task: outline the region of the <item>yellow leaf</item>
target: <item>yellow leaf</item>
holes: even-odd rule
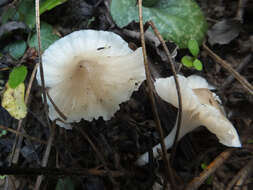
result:
[[[10,115],[16,119],[22,119],[26,116],[27,112],[27,109],[24,100],[24,95],[25,87],[24,83],[19,84],[15,89],[11,88],[7,82],[6,87],[6,88],[3,94],[2,103],[2,107],[6,109],[9,113]]]

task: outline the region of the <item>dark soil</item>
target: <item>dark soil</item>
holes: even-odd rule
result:
[[[40,189],[54,189],[59,179],[70,179],[75,185],[75,189],[99,190],[108,189],[136,189],[141,190],[152,189],[152,185],[163,182],[164,166],[162,160],[155,160],[145,167],[136,167],[133,162],[143,153],[151,150],[152,146],[159,142],[159,136],[156,130],[146,83],[143,83],[139,91],[134,93],[130,101],[121,104],[120,109],[111,120],[106,122],[101,119],[89,122],[83,120],[79,123],[75,123],[73,130],[66,130],[56,126],[52,147],[46,170],[40,170],[42,159],[47,145],[25,138],[17,145],[20,149],[18,162],[11,164],[9,163],[16,134],[10,132],[0,138],[0,170],[7,170],[11,167],[17,168],[9,177],[9,183],[16,183],[17,189],[24,190],[33,189],[36,181],[36,174],[46,174],[42,183]],[[179,73],[187,76],[193,74],[201,75],[217,88],[216,92],[221,99],[229,119],[235,126],[243,143],[243,148],[234,150],[231,156],[203,183],[199,189],[225,189],[242,168],[252,160],[253,116],[253,99],[237,80],[232,77],[230,73],[218,64],[202,49],[200,58],[204,66],[203,71],[192,70],[175,63]],[[253,2],[249,0],[243,9],[244,13],[242,18],[237,17],[239,0],[203,0],[199,1],[208,21],[210,32],[213,25],[223,20],[229,20],[238,24],[230,26],[229,31],[234,29],[239,32],[237,36],[221,33],[229,41],[224,44],[211,44],[207,37],[207,45],[218,55],[225,60],[245,78],[249,83],[253,84],[253,53]],[[117,27],[112,20],[104,1],[96,0],[71,0],[44,14],[40,19],[53,25],[58,33],[62,36],[81,29],[90,29],[112,31],[120,35],[134,47],[140,47],[140,40],[127,35],[122,29]],[[217,156],[228,148],[219,143],[215,136],[202,127],[187,135],[180,141],[173,164],[174,172],[177,176],[178,187],[181,188],[203,171],[202,165],[207,165],[214,160]],[[31,90],[31,94],[28,105],[28,116],[22,121],[22,126],[28,135],[47,142],[51,133],[47,125],[41,97],[41,89],[35,81]],[[152,43],[147,43],[151,71],[154,77],[172,75],[170,68],[164,57],[164,52],[162,48],[157,49]],[[156,101],[165,135],[167,135],[175,124],[177,110],[156,97]],[[28,83],[33,68],[38,59],[36,51],[29,48],[22,59],[22,63],[28,67],[29,71],[26,83]],[[13,118],[0,106],[0,125],[17,130],[18,121]],[[6,53],[0,59],[0,69],[6,67],[11,68],[21,62],[12,59]],[[248,173],[242,185],[237,181],[238,186],[233,189],[253,189],[253,172]],[[25,35],[21,30],[17,30],[11,37],[1,42],[0,47],[4,47],[9,42]],[[2,88],[8,79],[9,70],[4,71],[0,70],[1,74]],[[177,63],[186,54],[187,50],[178,50]],[[134,31],[138,30],[138,25],[133,23],[126,28]],[[99,155],[87,140],[85,133],[99,152]],[[91,168],[89,175],[85,172]],[[4,189],[1,183],[0,179],[0,189]],[[4,5],[0,10],[5,8],[9,5]],[[58,168],[67,170],[56,170]]]

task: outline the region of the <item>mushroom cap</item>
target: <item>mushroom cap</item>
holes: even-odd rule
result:
[[[191,89],[193,89],[206,88],[210,90],[214,90],[215,88],[215,87],[207,82],[206,79],[203,78],[203,77],[196,75],[191,75],[187,77],[188,84]]]
[[[180,131],[179,138],[180,138],[197,127],[202,125],[207,127],[208,130],[216,135],[220,142],[221,143],[227,146],[234,147],[242,147],[237,133],[234,127],[230,121],[224,116],[222,109],[215,99],[211,91],[208,90],[208,85],[202,82],[206,79],[201,78],[198,89],[198,83],[199,77],[191,78],[189,80],[183,76],[177,75],[180,87],[182,98],[182,123]],[[173,77],[166,78],[161,78],[156,80],[155,84],[155,88],[159,96],[164,100],[169,103],[178,108],[178,100],[175,82]],[[193,85],[189,83],[195,83]]]
[[[43,53],[42,58],[45,82],[45,86],[49,89],[48,92],[53,101],[59,109],[67,118],[66,122],[79,122],[82,118],[89,121],[97,119],[101,116],[105,120],[109,120],[119,108],[119,104],[130,99],[132,92],[138,90],[140,85],[145,79],[145,73],[143,60],[142,49],[140,48],[133,52],[128,46],[128,43],[124,41],[121,37],[111,32],[90,30],[80,30],[72,33],[62,38],[54,43]],[[47,100],[49,107],[49,118],[53,120],[60,117],[49,100]],[[37,78],[40,85],[41,83],[40,75],[38,71]]]

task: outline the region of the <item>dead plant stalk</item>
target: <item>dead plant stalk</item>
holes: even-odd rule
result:
[[[160,141],[162,149],[164,164],[165,162],[166,173],[171,183],[173,189],[177,189],[177,187],[173,173],[173,171],[170,164],[166,148],[164,142],[164,137],[158,112],[155,102],[153,91],[154,87],[152,82],[151,79],[146,50],[144,32],[143,22],[142,11],[142,0],[138,0],[139,15],[140,29],[141,37],[141,41],[144,59],[145,70],[147,81],[148,86],[149,90],[149,97],[152,105],[152,109],[155,119],[157,130],[160,136]],[[178,90],[179,88],[179,87],[175,73],[173,73],[176,81],[177,87]],[[181,107],[181,103],[180,96],[179,97],[179,107]],[[170,62],[171,60],[171,56],[169,56],[168,55]],[[168,50],[167,54],[170,55]],[[173,69],[173,65],[171,63],[172,67]]]

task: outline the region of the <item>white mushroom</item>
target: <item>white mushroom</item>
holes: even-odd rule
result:
[[[211,87],[206,80],[200,77],[195,76],[186,78],[184,76],[178,75],[179,84],[182,96],[182,121],[179,135],[179,139],[185,135],[199,126],[205,126],[208,130],[216,135],[220,143],[230,147],[242,147],[237,133],[231,122],[225,117],[224,112],[222,108],[216,100],[216,98],[210,90],[207,89]],[[155,84],[155,88],[159,96],[165,101],[169,103],[178,108],[178,101],[176,88],[173,76],[168,78],[161,78],[156,80]],[[170,148],[174,141],[176,131],[176,127],[174,127],[170,134],[165,138],[165,142],[166,148]],[[148,163],[148,153],[144,153],[137,161],[136,164],[141,165]],[[155,158],[158,155],[157,150],[160,146],[160,144],[153,148]]]
[[[132,92],[138,90],[140,85],[145,79],[145,73],[143,60],[142,49],[140,48],[133,52],[128,46],[128,43],[124,41],[121,37],[112,32],[89,30],[80,30],[72,33],[62,38],[51,45],[44,53],[42,57],[42,61],[44,69],[45,82],[45,86],[49,89],[48,92],[53,101],[59,109],[67,118],[66,123],[77,122],[83,119],[90,121],[94,119],[98,119],[101,116],[105,120],[109,120],[119,108],[119,104],[130,99]],[[49,118],[53,120],[60,117],[58,113],[54,108],[51,102],[48,99],[49,111]],[[40,85],[41,83],[40,75],[38,71],[37,78]],[[68,128],[67,125],[59,123],[63,127]]]

